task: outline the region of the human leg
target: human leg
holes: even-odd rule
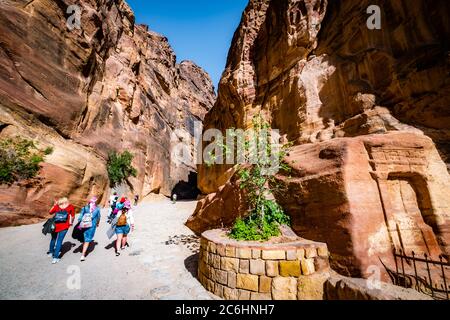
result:
[[[64,230],[62,231],[57,233],[56,245],[55,249],[53,253],[53,258],[55,259],[59,259],[60,252],[61,250],[62,244],[66,235],[68,231],[69,230]]]
[[[58,234],[56,232],[52,232],[51,234],[51,238],[50,243],[48,254],[51,254],[53,257],[54,250],[55,252],[55,247]]]
[[[125,247],[127,243],[128,239],[128,235],[127,234],[123,234],[125,235],[123,236],[121,246],[122,250],[126,248]]]

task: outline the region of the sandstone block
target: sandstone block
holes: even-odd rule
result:
[[[298,260],[303,260],[305,257],[305,250],[303,249],[297,249],[297,256]]]
[[[210,279],[215,282],[217,282],[216,277],[217,279],[216,270],[218,270],[212,267],[210,267],[209,272],[209,276],[208,274],[209,279]]]
[[[286,252],[283,250],[263,250],[262,253],[262,258],[265,260],[282,260],[286,259]]]
[[[280,275],[283,277],[297,277],[301,275],[300,266],[300,261],[280,261],[279,263],[279,267]]]
[[[249,265],[250,265],[249,260],[240,260],[239,271],[239,273],[244,274],[248,274],[250,272]]]
[[[239,259],[235,258],[223,257],[221,257],[221,269],[225,271],[232,271],[237,273],[239,270]]]
[[[216,283],[215,285],[214,294],[219,297],[223,298],[224,290],[225,287],[221,285]]]
[[[314,259],[304,259],[306,260],[302,260],[301,263],[302,274],[305,275],[309,275],[315,272]]]
[[[226,256],[226,249],[225,245],[221,244],[217,244],[216,249],[216,253],[221,256]]]
[[[252,258],[255,259],[260,259],[261,257],[261,250],[257,249],[252,249]]]
[[[208,241],[204,238],[202,237],[200,240],[200,246],[201,248],[206,250]]]
[[[270,293],[263,293],[251,292],[250,296],[250,300],[261,300],[259,301],[266,300],[272,300],[272,297]]]
[[[297,300],[297,279],[290,277],[275,277],[272,282],[272,298],[275,300]]]
[[[240,289],[243,289],[251,291],[258,291],[259,283],[259,281],[258,276],[254,275],[246,274],[238,274],[237,277],[237,282],[236,287]]]
[[[215,269],[215,278],[211,280],[214,280],[219,283],[225,285],[227,285],[228,281],[228,272],[223,270]]]
[[[207,265],[204,261],[200,261],[199,264],[199,269],[198,267],[199,272],[203,273],[204,274],[206,273]]]
[[[221,259],[221,257],[219,255],[213,254],[210,257],[210,258],[212,262],[212,266],[217,269],[220,269]],[[210,264],[211,266],[211,261]]]
[[[264,293],[269,293],[271,292],[272,278],[264,276],[260,276],[259,283],[259,292]]]
[[[279,275],[279,262],[277,261],[273,261],[269,260],[267,261],[266,262],[266,275],[270,277],[275,277]]]
[[[247,248],[237,248],[236,251],[236,257],[238,258],[247,259],[251,259],[252,257],[252,250]]]
[[[317,255],[317,249],[314,247],[310,247],[305,249],[305,256],[307,259],[316,257]]]
[[[321,246],[317,248],[317,252],[319,257],[328,257],[328,251],[327,247],[323,246]]]
[[[206,285],[205,287],[207,291],[214,292],[215,287],[215,283],[211,280],[206,278]]]
[[[298,279],[298,300],[324,300],[324,285],[329,277],[329,273],[317,273],[307,276],[300,276]]]
[[[213,275],[214,268],[212,266],[208,265],[206,265],[205,272],[204,271],[205,276],[206,276],[211,279]]]
[[[236,249],[235,247],[227,246],[226,249],[226,254],[224,254],[228,257],[235,257],[236,255]]]
[[[233,289],[236,288],[237,280],[237,274],[234,272],[228,272],[228,287],[233,288]]]
[[[207,256],[207,258],[206,258],[208,262],[207,263],[207,264],[212,265],[213,265],[213,260],[214,254],[207,252],[205,252],[205,256]]]
[[[225,287],[224,286],[223,293],[223,298],[227,300],[237,300],[238,298],[238,289],[231,288]]]
[[[286,252],[286,259],[289,260],[298,260],[297,251],[298,250],[289,250],[287,251]]]
[[[250,273],[256,275],[265,275],[265,261],[263,260],[250,260]]]
[[[250,300],[250,293],[252,292],[245,290],[238,290],[238,300]]]
[[[208,251],[214,254],[216,253],[216,244],[214,242],[208,241],[207,246],[207,251]]]

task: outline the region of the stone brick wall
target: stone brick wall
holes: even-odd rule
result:
[[[324,283],[329,276],[328,250],[326,244],[309,241],[301,239],[285,243],[273,244],[250,242],[238,242],[227,238],[222,230],[213,230],[202,233],[198,275],[201,283],[207,290],[224,299],[231,300],[322,300]]]

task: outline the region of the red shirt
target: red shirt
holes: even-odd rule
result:
[[[68,212],[68,218],[66,222],[62,223],[56,223],[56,227],[55,232],[60,232],[69,229],[73,222],[75,217],[75,211],[74,207],[70,204],[67,208],[63,209],[62,209],[57,205],[56,205],[50,210],[50,214],[54,214],[62,210],[64,210]]]

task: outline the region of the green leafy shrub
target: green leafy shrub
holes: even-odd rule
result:
[[[137,171],[132,165],[132,161],[134,157],[130,152],[124,151],[123,153],[119,153],[113,152],[109,154],[107,165],[107,169],[109,177],[111,187],[115,187],[120,184],[126,181],[126,179],[132,176],[136,178]]]
[[[286,215],[281,207],[274,201],[265,199],[263,203],[265,213],[263,217],[255,211],[249,216],[243,219],[239,218],[236,220],[229,234],[230,238],[238,240],[255,241],[263,241],[268,240],[272,237],[280,236],[280,232],[279,225],[290,225],[290,217]],[[260,220],[264,218],[264,221]]]
[[[52,153],[54,148],[49,147],[42,151],[43,150],[38,149],[36,145],[33,141],[17,137],[14,138],[4,139],[0,140],[0,184],[11,184],[19,181],[36,177],[41,167],[40,163],[44,161],[44,157]]]

